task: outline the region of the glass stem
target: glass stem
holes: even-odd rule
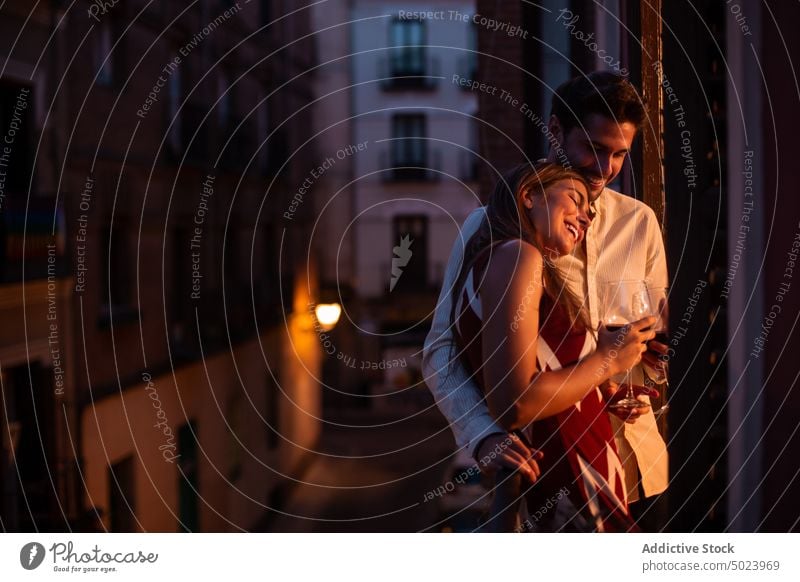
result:
[[[627,399],[632,400],[634,399],[634,392],[632,382],[631,374],[631,370],[629,368],[626,372],[626,380],[628,388],[627,391]]]

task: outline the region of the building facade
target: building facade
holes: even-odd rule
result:
[[[72,425],[38,431],[70,453],[58,461],[68,475],[56,498],[71,509],[64,513],[48,511],[53,529],[81,528],[117,531],[235,531],[252,529],[280,505],[283,489],[300,470],[318,431],[320,347],[314,340],[306,304],[316,299],[316,282],[306,277],[307,256],[295,251],[307,236],[311,211],[299,209],[290,221],[279,224],[279,218],[291,208],[291,189],[301,171],[289,153],[308,137],[307,104],[311,99],[312,40],[293,42],[310,32],[310,14],[279,2],[242,3],[208,0],[186,7],[168,3],[128,2],[102,6],[87,1],[53,9],[37,9],[33,19],[44,29],[37,37],[22,25],[31,7],[16,2],[3,22],[24,29],[25,45],[4,48],[9,62],[36,62],[40,53],[53,68],[39,73],[50,92],[39,113],[49,115],[44,131],[30,133],[31,140],[57,130],[57,138],[43,144],[52,168],[32,168],[33,183],[57,194],[64,211],[56,215],[62,252],[58,257],[59,329],[62,340]],[[2,359],[3,370],[18,364],[32,370],[35,355]],[[24,388],[35,394],[51,388],[32,374]],[[41,294],[49,290],[45,263],[34,288]],[[52,355],[34,368],[53,378]],[[30,303],[46,320],[47,295]],[[17,519],[10,529],[30,530],[35,519]],[[6,481],[21,462],[19,454],[3,472]],[[15,504],[31,481],[21,476]],[[26,337],[18,325],[8,336]],[[12,369],[14,383],[25,375]]]
[[[460,224],[479,203],[476,178],[479,159],[477,150],[478,128],[476,96],[464,87],[474,79],[477,61],[473,3],[452,1],[438,3],[434,11],[427,3],[367,2],[351,2],[349,33],[351,114],[348,120],[353,143],[362,150],[352,157],[352,172],[350,220],[340,239],[351,249],[352,279],[346,282],[353,290],[351,330],[358,336],[356,365],[362,369],[361,396],[374,396],[373,405],[398,404],[386,394],[428,396],[420,373],[422,344],[436,302],[449,253]]]

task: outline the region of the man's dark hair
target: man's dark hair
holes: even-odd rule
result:
[[[565,134],[574,127],[585,126],[586,118],[592,114],[599,114],[618,123],[630,122],[639,130],[646,118],[645,106],[640,96],[634,87],[626,78],[608,71],[597,71],[589,74],[573,78],[559,86],[552,98],[551,114],[557,117]]]

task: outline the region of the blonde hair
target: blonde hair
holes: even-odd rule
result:
[[[519,165],[507,173],[499,180],[486,205],[486,215],[478,229],[466,243],[462,264],[452,290],[453,295],[450,322],[454,323],[457,300],[469,272],[482,253],[507,240],[520,239],[532,244],[542,252],[544,262],[543,273],[544,290],[554,302],[564,307],[573,324],[589,330],[590,324],[584,301],[573,293],[566,283],[566,278],[558,267],[553,263],[545,249],[540,248],[535,239],[535,227],[524,205],[524,199],[530,193],[546,196],[546,189],[557,182],[567,179],[578,181],[588,188],[584,178],[576,172],[555,163],[540,162],[532,166],[528,164]]]

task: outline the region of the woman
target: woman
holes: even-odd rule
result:
[[[625,499],[624,477],[599,385],[638,363],[653,332],[648,330],[655,318],[646,318],[615,334],[603,331],[595,342],[582,301],[569,290],[552,260],[573,251],[579,245],[589,224],[586,184],[581,176],[558,165],[543,162],[533,166],[520,166],[499,182],[488,202],[484,222],[467,244],[461,269],[455,285],[452,316],[460,356],[483,389],[489,410],[501,426],[527,440],[545,454],[539,462],[541,475],[525,496],[530,515],[537,515],[535,528],[546,531],[627,531],[634,528]]]

